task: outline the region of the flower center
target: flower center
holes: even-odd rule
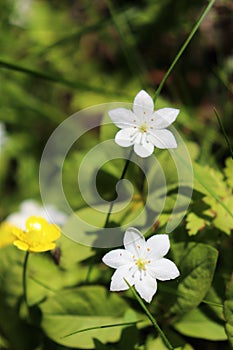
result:
[[[140,125],[138,129],[140,131],[138,132],[145,133],[147,132],[147,126],[145,122],[144,124]]]
[[[144,270],[145,272],[146,268],[146,264],[148,263],[148,261],[142,258],[140,258],[135,262],[138,267],[139,270]]]

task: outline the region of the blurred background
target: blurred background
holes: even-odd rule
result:
[[[202,0],[143,0],[139,1],[59,0],[0,0],[0,19],[1,23],[0,42],[0,107],[1,163],[0,167],[1,197],[0,219],[4,219],[8,214],[16,209],[22,200],[29,198],[40,198],[38,179],[38,171],[41,154],[46,143],[53,130],[65,119],[72,114],[86,107],[105,102],[132,102],[137,92],[143,88],[153,95],[169,66],[200,15],[207,2]],[[167,106],[181,108],[181,113],[176,123],[176,127],[188,141],[195,141],[199,149],[198,162],[202,164],[208,163],[212,167],[222,167],[225,159],[230,153],[212,107],[217,109],[229,139],[233,140],[232,105],[233,54],[232,49],[233,27],[233,4],[231,0],[216,0],[215,4],[173,71],[162,91],[159,101],[167,102]]]

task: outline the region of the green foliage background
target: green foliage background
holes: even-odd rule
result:
[[[105,102],[131,102],[138,91],[143,88],[152,95],[207,2],[190,0],[93,1],[85,0],[56,1],[52,0],[0,0],[1,42],[0,61],[0,120],[5,123],[8,139],[0,153],[0,194],[1,198],[0,219],[15,211],[24,199],[33,198],[40,200],[38,172],[41,155],[48,138],[56,127],[71,114],[86,107]],[[180,269],[182,275],[178,280],[159,284],[159,290],[149,308],[171,341],[177,349],[230,349],[233,344],[233,284],[232,280],[233,168],[230,151],[213,109],[216,108],[231,144],[233,140],[232,106],[232,84],[233,60],[231,49],[233,8],[230,0],[217,0],[169,78],[157,102],[157,106],[173,106],[182,110],[175,124],[184,139],[191,155],[194,171],[194,190],[191,204],[183,221],[170,236],[172,248],[170,254]],[[11,245],[0,249],[0,348],[10,350],[63,350],[73,348],[79,349],[114,350],[161,350],[166,349],[129,292],[120,294],[108,292],[112,271],[100,263],[103,253],[77,244],[62,236],[58,243],[62,259],[57,267],[50,253],[31,256],[29,261],[28,286],[31,309],[28,316],[23,302],[21,281],[23,254]],[[81,141],[80,150],[74,149],[64,165],[65,190],[71,204],[84,218],[93,215],[81,197],[73,192],[74,181],[73,164],[79,162],[89,149],[107,136],[108,132],[103,129],[88,135]],[[103,197],[110,200],[125,162],[120,160],[105,167],[99,175],[99,187]],[[164,210],[148,234],[162,233],[172,210],[177,190],[176,178],[171,170],[166,174],[169,193]],[[131,164],[126,177],[134,184],[135,193],[129,212],[122,217],[112,216],[113,221],[122,223],[132,211],[141,206],[146,195],[142,190],[140,170]],[[68,337],[64,335],[87,328],[122,323],[131,322],[129,326],[87,330]],[[158,154],[159,162],[166,168],[169,160],[165,150]],[[95,217],[96,221],[103,222],[104,218]]]

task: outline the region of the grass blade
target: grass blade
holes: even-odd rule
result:
[[[232,159],[233,159],[233,150],[231,146],[231,144],[226,132],[220,117],[216,109],[214,108],[213,107],[214,111],[214,112],[218,121],[218,122],[223,134],[226,141],[226,143],[229,149]]]
[[[16,71],[19,72],[36,77],[37,78],[52,82],[61,84],[74,89],[79,89],[85,91],[90,91],[104,95],[110,96],[114,96],[118,97],[127,96],[127,93],[121,92],[122,93],[112,91],[108,91],[105,87],[99,87],[90,85],[80,81],[76,81],[76,82],[68,80],[62,77],[56,77],[52,75],[46,74],[45,73],[21,66],[7,62],[1,59],[0,60],[0,67],[10,70]]]
[[[190,33],[188,37],[182,46],[172,63],[161,82],[158,88],[155,93],[153,98],[154,102],[155,102],[161,91],[166,81],[173,69],[176,64],[180,58],[190,42],[200,26],[205,17],[213,5],[215,1],[216,0],[211,0],[208,5],[205,9],[197,22]]]

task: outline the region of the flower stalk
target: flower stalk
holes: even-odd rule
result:
[[[132,148],[129,154],[128,159],[127,159],[124,167],[120,178],[119,181],[123,179],[124,179],[126,173],[131,159],[132,157],[133,152],[133,148]],[[104,226],[104,228],[107,228],[109,224],[110,215],[111,215],[114,204],[114,200],[112,201],[111,201],[107,215]],[[113,198],[115,198],[117,194],[116,190],[115,190]]]
[[[167,349],[172,350],[174,350],[174,348],[171,344],[162,330],[159,326],[155,319],[150,312],[142,300],[138,295],[135,290],[128,282],[126,279],[124,279],[128,286],[139,303],[142,308],[145,312],[148,318],[151,322],[156,330],[158,332],[167,348]]]
[[[23,291],[23,298],[27,307],[28,308],[29,308],[27,292],[27,268],[29,256],[29,251],[26,251],[26,252],[23,265],[23,273],[22,277]]]

